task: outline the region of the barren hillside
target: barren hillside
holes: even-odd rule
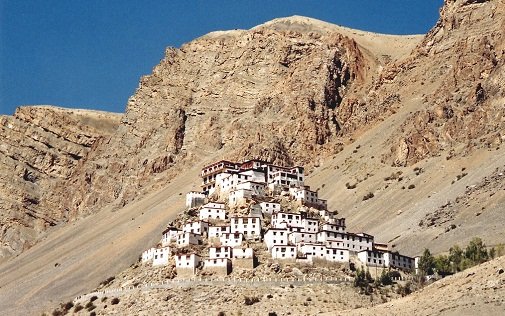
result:
[[[503,256],[436,282],[426,287],[421,290],[403,298],[371,308],[363,308],[343,311],[341,315],[425,315],[502,315],[505,311],[505,257]]]
[[[44,233],[46,229],[66,221],[69,214],[52,201],[53,188],[60,182],[65,182],[93,148],[97,141],[111,134],[119,124],[120,114],[83,110],[73,110],[47,106],[19,107],[13,116],[0,116],[0,125],[0,261],[13,254],[18,254],[33,245]]]

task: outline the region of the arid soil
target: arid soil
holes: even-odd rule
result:
[[[371,308],[362,308],[335,314],[341,315],[445,315],[502,315],[505,311],[505,255],[491,261],[438,281],[408,296]]]
[[[119,314],[130,315],[218,315],[219,312],[223,312],[227,315],[266,315],[270,312],[275,312],[279,315],[314,315],[326,312],[331,312],[364,306],[372,306],[375,302],[371,301],[369,296],[359,294],[351,285],[323,285],[313,286],[271,286],[247,287],[231,285],[218,287],[212,286],[200,286],[176,289],[165,289],[146,291],[136,291],[130,294],[119,296],[119,303],[115,305],[110,304],[115,295],[109,296],[103,303],[100,298],[94,302],[96,315],[115,315]],[[256,299],[260,300],[248,306],[245,302],[246,298]],[[90,312],[84,309],[77,315],[86,315]],[[86,302],[80,305],[85,306]]]

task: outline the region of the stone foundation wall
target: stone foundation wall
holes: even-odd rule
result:
[[[195,269],[191,268],[181,268],[177,267],[176,270],[178,278],[179,277],[185,278],[188,277],[193,277],[195,274]]]
[[[233,259],[233,266],[234,268],[253,269],[254,267],[254,259],[252,258],[235,258],[237,259]]]
[[[203,271],[214,273],[216,275],[225,276],[231,273],[231,269],[230,265],[225,266],[227,267],[204,267]]]

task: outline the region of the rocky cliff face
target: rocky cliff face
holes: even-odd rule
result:
[[[14,116],[0,116],[0,242],[1,240],[0,257],[18,253],[31,246],[46,228],[67,220],[67,214],[60,209],[59,205],[47,198],[51,193],[53,186],[68,179],[73,171],[84,160],[96,141],[112,132],[119,122],[119,115],[89,111],[69,110],[53,107],[32,106],[18,108]],[[73,192],[68,190],[67,195]]]
[[[99,146],[81,170],[72,177],[72,185],[77,188],[77,194],[66,201],[67,207],[76,217],[110,203],[122,206],[134,199],[142,188],[150,186],[155,178],[162,184],[194,161],[207,157],[237,159],[254,157],[271,160],[283,164],[315,162],[314,157],[336,152],[340,147],[335,145],[344,123],[338,114],[339,107],[351,91],[360,91],[371,82],[371,74],[378,66],[377,60],[352,39],[335,30],[315,27],[310,19],[296,18],[288,24],[283,20],[246,31],[215,32],[183,45],[180,49],[168,48],[164,59],[153,70],[151,75],[143,77],[135,94],[129,99],[126,112],[117,130],[108,142]]]
[[[504,129],[505,125],[505,69],[505,39],[503,33],[505,26],[505,6],[503,1],[446,1],[442,10],[440,19],[435,27],[429,32],[408,61],[393,69],[382,78],[383,86],[379,90],[405,82],[410,84],[430,87],[423,93],[416,93],[422,99],[423,107],[418,109],[408,117],[394,139],[389,139],[392,144],[390,162],[395,165],[408,165],[434,155],[445,154],[449,159],[455,156],[465,155],[477,148],[497,148],[505,139]]]

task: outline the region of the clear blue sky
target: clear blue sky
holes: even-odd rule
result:
[[[97,109],[123,113],[128,97],[136,90],[140,76],[151,73],[152,68],[160,61],[167,46],[178,46],[213,30],[246,29],[278,17],[302,15],[357,29],[394,34],[416,34],[425,33],[436,23],[443,0],[384,0],[314,1],[169,1],[57,0],[0,0],[0,114],[12,114],[18,105],[47,104],[69,107]]]

